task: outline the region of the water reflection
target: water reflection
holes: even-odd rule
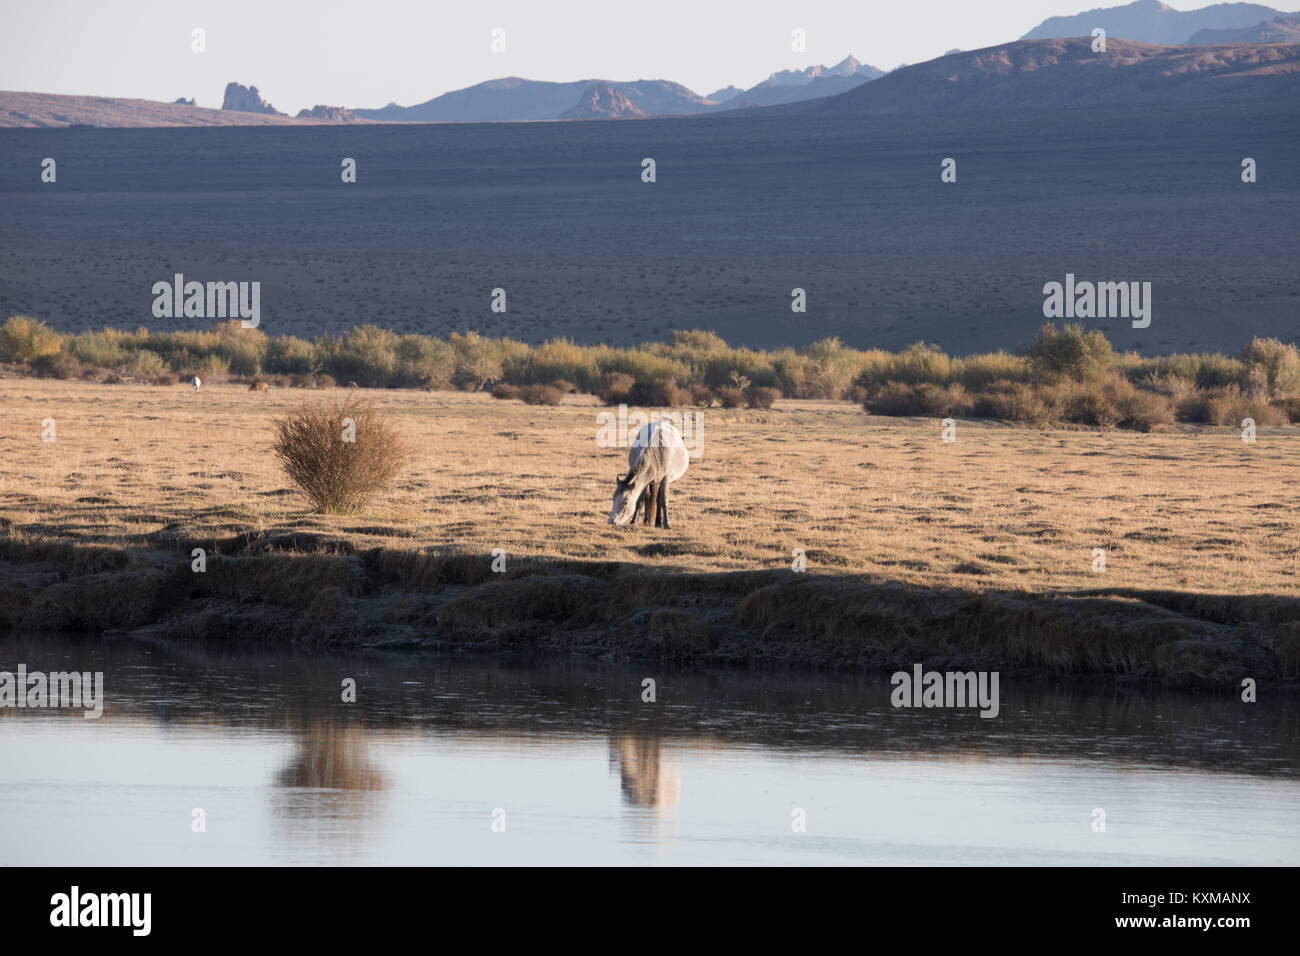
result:
[[[843,832],[837,846],[916,863],[951,818],[973,812],[1019,853],[1007,862],[1024,862],[1040,844],[1020,845],[1023,805],[1047,800],[1039,826],[1070,853],[1092,854],[1101,842],[1073,846],[1069,819],[1075,799],[1133,800],[1127,819],[1152,811],[1151,832],[1202,813],[1256,821],[1259,841],[1269,845],[1268,813],[1288,814],[1300,807],[1300,709],[1292,699],[1245,706],[1237,699],[1002,681],[1002,716],[990,722],[971,712],[892,710],[887,681],[787,673],[674,673],[655,668],[544,661],[466,660],[420,654],[343,653],[22,636],[0,640],[0,667],[105,671],[104,718],[89,722],[76,713],[0,711],[0,761],[14,772],[0,783],[0,838],[68,825],[49,799],[51,747],[69,755],[70,766],[121,753],[94,781],[141,803],[120,811],[149,829],[174,808],[153,806],[158,784],[195,790],[219,811],[223,828],[247,825],[250,832],[226,837],[233,852],[278,862],[491,862],[506,848],[528,847],[540,862],[570,862],[575,834],[591,830],[585,859],[600,863],[614,844],[658,854],[665,846],[750,845],[764,828],[779,853],[836,852],[812,840],[788,846],[790,808],[813,801],[812,817]],[[489,835],[488,813],[500,805],[512,813],[511,842]],[[162,752],[169,742],[182,740],[185,751],[221,763],[220,774]],[[1195,786],[1149,775],[1152,769],[1201,774]],[[650,675],[659,681],[658,704],[641,702],[641,681]],[[1177,841],[1167,833],[1145,850],[1167,860]],[[341,682],[356,679],[357,702],[342,702]],[[882,812],[892,822],[872,839],[869,822]],[[1233,853],[1229,836],[1200,853]],[[599,759],[606,790],[586,770]],[[1249,780],[1274,781],[1284,789],[1251,788]],[[960,788],[973,786],[983,794],[974,804]],[[814,805],[826,793],[836,796],[829,808]],[[543,844],[563,832],[562,848]],[[96,829],[83,839],[111,840]]]
[[[624,731],[611,736],[609,741],[610,763],[619,775],[623,800],[630,806],[665,811],[677,806],[680,796],[680,773],[673,760],[664,756],[663,740],[659,735],[636,737]]]
[[[360,793],[384,789],[386,785],[383,776],[373,763],[370,753],[368,731],[359,725],[337,725],[318,720],[297,723],[289,728],[296,748],[289,762],[275,775],[275,786],[293,788],[328,789]]]

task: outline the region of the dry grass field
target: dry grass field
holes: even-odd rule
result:
[[[1278,687],[1300,681],[1300,550],[1296,530],[1298,428],[1264,429],[1250,445],[1234,430],[1189,428],[1151,434],[1025,428],[961,420],[953,444],[941,441],[939,421],[872,417],[849,403],[787,401],[767,412],[703,410],[703,452],[672,492],[672,530],[607,525],[615,474],[626,468],[626,449],[597,447],[599,405],[587,396],[547,408],[456,392],[359,391],[396,425],[415,451],[404,477],[355,516],[319,516],[284,478],[270,449],[272,418],[306,402],[338,401],[351,392],[211,387],[100,385],[12,377],[0,380],[0,623],[24,631],[116,631],[180,640],[258,640],[593,654],[612,658],[764,663],[892,671],[916,661],[1064,676],[1111,675],[1229,692],[1247,675]],[[194,547],[209,555],[205,573],[191,573]],[[805,550],[807,574],[790,570],[796,548]],[[498,547],[507,553],[506,574],[489,567]],[[1092,571],[1096,547],[1107,554],[1104,574]],[[45,419],[53,419],[55,442],[40,440]]]
[[[362,515],[314,516],[303,496],[288,485],[269,449],[271,418],[305,402],[335,401],[347,393],[294,390],[251,393],[243,386],[187,387],[113,386],[11,378],[0,381],[0,515],[17,535],[116,546],[138,545],[167,527],[193,537],[305,531],[346,538],[358,547],[429,548],[614,561],[704,571],[789,568],[793,548],[805,548],[809,573],[865,573],[926,587],[1074,592],[1102,587],[1172,589],[1247,595],[1300,593],[1300,550],[1296,503],[1300,498],[1300,428],[1263,429],[1251,445],[1236,430],[1187,428],[1153,434],[1031,429],[961,421],[953,444],[941,442],[938,421],[870,417],[850,403],[784,401],[770,412],[703,410],[703,453],[673,490],[671,530],[607,525],[614,475],[626,466],[626,450],[596,446],[598,404],[583,395],[551,409],[456,392],[360,391],[395,421],[416,452],[406,476]],[[1092,573],[1094,547],[1106,550],[1106,573]],[[42,419],[55,419],[56,441],[41,442]]]

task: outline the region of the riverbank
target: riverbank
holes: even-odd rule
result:
[[[932,668],[993,670],[1032,677],[1110,677],[1232,693],[1247,676],[1270,690],[1300,680],[1300,599],[1128,589],[1100,589],[1071,593],[920,588],[869,576],[766,571],[702,573],[608,562],[525,559],[494,573],[492,554],[431,554],[383,549],[354,550],[345,540],[324,540],[311,535],[253,536],[218,541],[160,534],[156,549],[124,552],[71,545],[23,544],[10,534],[0,539],[0,625],[25,631],[93,631],[177,640],[236,641],[466,651],[549,651],[604,659],[793,666],[888,673],[920,663]],[[205,555],[201,572],[192,557],[197,548]]]

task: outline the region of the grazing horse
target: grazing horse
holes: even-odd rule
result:
[[[248,390],[260,392],[268,391],[269,387],[268,383],[261,381],[254,381]]]
[[[670,528],[667,505],[669,486],[686,472],[689,462],[689,453],[679,432],[669,422],[649,422],[641,428],[632,442],[629,452],[629,469],[626,476],[617,476],[612,508],[609,519],[609,524],[622,525],[634,522],[641,507],[645,506],[647,524],[652,518],[656,527]]]
[[[196,392],[200,389],[201,385],[201,381],[199,377],[195,376],[192,380],[192,386]]]

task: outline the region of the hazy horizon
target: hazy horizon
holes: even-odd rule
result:
[[[36,6],[5,1],[0,47],[0,90],[173,101],[194,96],[200,106],[218,108],[228,81],[253,86],[280,111],[291,114],[318,104],[364,108],[415,104],[492,79],[514,76],[543,81],[667,79],[683,84],[702,96],[732,84],[746,89],[777,71],[836,64],[848,55],[885,70],[933,59],[956,47],[967,51],[1014,41],[1048,17],[1084,13],[1088,0],[997,0],[980,6],[953,0],[871,7],[845,0],[814,0],[797,6],[764,0],[739,8],[702,7],[680,0],[664,0],[653,9],[573,0],[559,12],[508,0],[486,12],[456,8],[441,10],[409,0],[376,0],[361,13],[339,0],[321,0],[307,20],[296,10],[237,0],[217,6],[177,10],[162,0],[127,0],[109,7],[78,0],[51,0]],[[806,30],[807,53],[791,52],[791,30]],[[206,53],[192,52],[192,29],[206,30]],[[506,52],[491,52],[492,30],[505,29]],[[1300,0],[1264,4],[1284,12],[1300,12]],[[1175,9],[1202,9],[1204,3]]]

